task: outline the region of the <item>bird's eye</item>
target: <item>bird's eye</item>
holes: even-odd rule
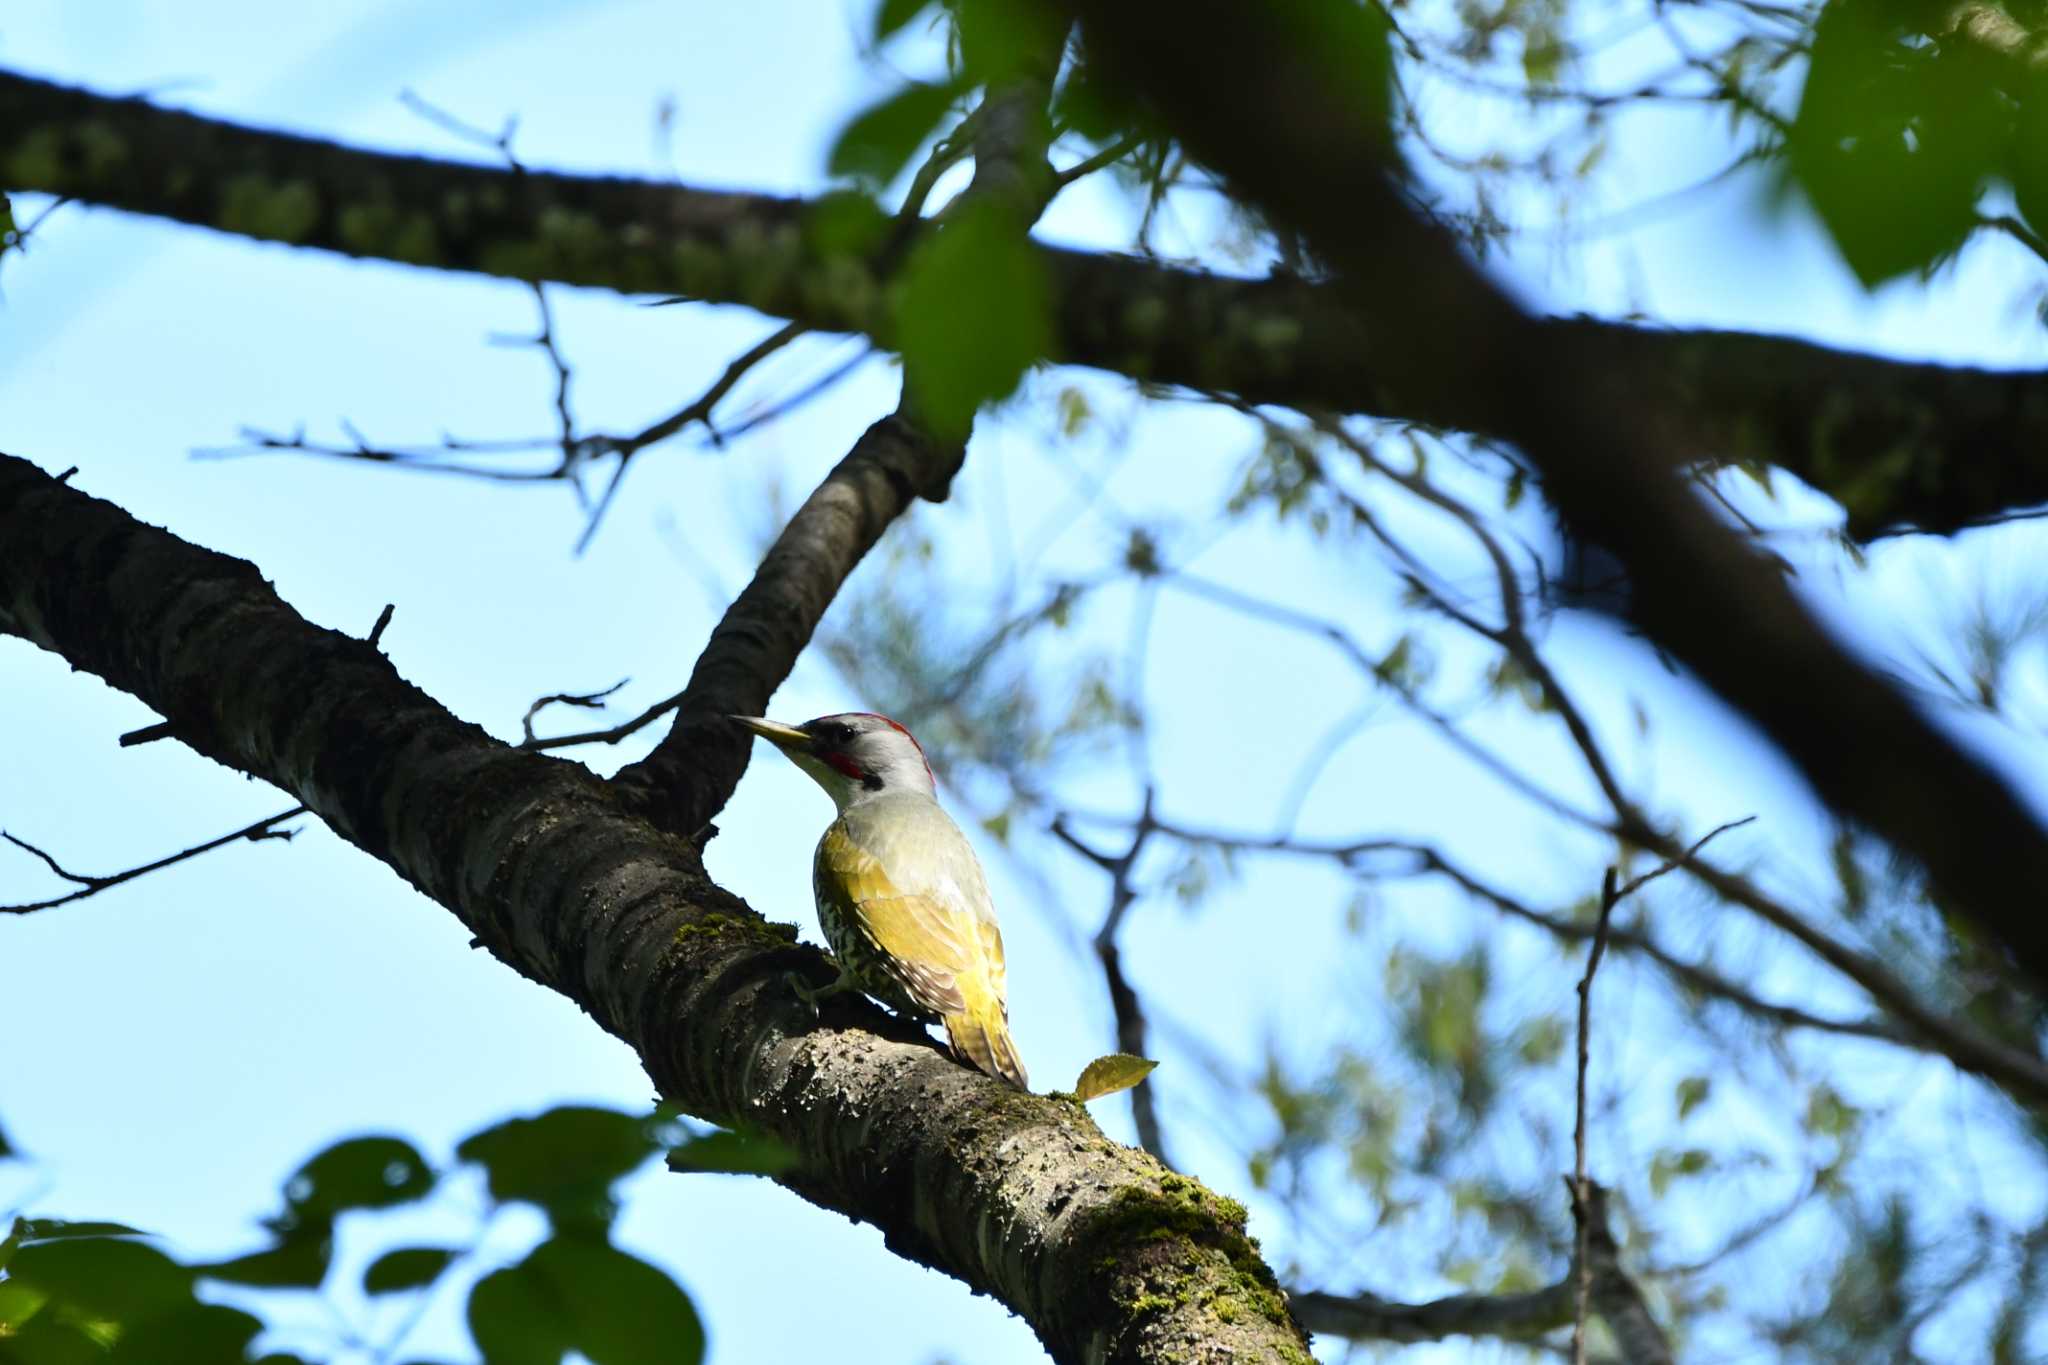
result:
[[[855,731],[850,725],[842,723],[835,725],[832,729],[832,738],[838,743],[844,744],[852,741],[855,735]]]

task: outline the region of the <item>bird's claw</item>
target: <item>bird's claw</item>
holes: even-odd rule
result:
[[[813,987],[808,984],[802,974],[792,970],[784,973],[784,980],[791,991],[808,1009],[813,1019],[819,1017],[819,1001],[848,989],[850,982],[844,973],[832,983],[823,987]]]

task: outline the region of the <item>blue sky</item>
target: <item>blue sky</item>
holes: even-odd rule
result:
[[[522,287],[338,260],[67,206],[0,276],[0,444],[197,543],[253,560],[309,620],[362,634],[394,602],[385,648],[403,673],[458,713],[510,739],[533,697],[631,680],[622,711],[674,691],[772,521],[768,489],[790,507],[896,397],[893,366],[879,357],[819,402],[722,453],[680,443],[644,460],[588,554],[570,555],[580,524],[569,496],[283,457],[194,461],[247,426],[334,436],[343,417],[380,441],[538,434],[550,430],[548,372],[537,353],[488,341],[533,330],[533,299]],[[651,1093],[632,1056],[569,1006],[468,949],[460,924],[313,824],[292,843],[241,846],[82,904],[0,925],[1,1122],[38,1161],[0,1200],[68,1216],[117,1216],[211,1255],[244,1247],[288,1171],[328,1140],[357,1131],[403,1131],[444,1159],[460,1135],[503,1116],[571,1099],[638,1107]],[[517,153],[530,164],[789,193],[818,190],[832,131],[892,77],[855,55],[866,6],[474,3],[305,6],[17,3],[0,24],[0,64],[109,91],[145,90],[208,113],[371,145],[476,157],[398,102],[403,89],[484,126],[518,115]],[[677,1272],[711,1322],[713,1359],[1039,1360],[1032,1335],[1000,1306],[883,1252],[878,1234],[747,1180],[655,1176],[632,1187],[625,1240]],[[1524,295],[1560,312],[1650,305],[1668,321],[1783,330],[1930,358],[2038,364],[2043,334],[2009,299],[2040,267],[2001,242],[1970,252],[1930,290],[1902,284],[1868,300],[1796,214],[1767,224],[1741,182],[1588,253],[1562,276],[1541,246],[1502,265]],[[1244,422],[1174,404],[1147,411],[1104,377],[1053,373],[983,427],[954,500],[915,514],[970,604],[1000,594],[1008,545],[1045,545],[1036,573],[1083,572],[1114,560],[1119,515],[1199,524],[1257,436]],[[1272,860],[1191,916],[1163,899],[1140,906],[1125,941],[1129,969],[1170,1026],[1160,1087],[1176,1152],[1216,1188],[1253,1196],[1231,1128],[1170,1031],[1191,1030],[1234,1065],[1252,1066],[1269,1038],[1300,1057],[1367,1028],[1346,1001],[1367,989],[1338,912],[1349,892],[1327,869]],[[170,744],[118,749],[146,708],[18,642],[0,642],[0,824],[86,870],[112,870],[212,836],[292,803]],[[1162,596],[1143,699],[1158,712],[1152,750],[1174,815],[1262,831],[1323,722],[1369,695],[1325,646],[1248,626],[1171,590]],[[1782,850],[1811,885],[1824,832],[1781,765],[1705,699],[1601,624],[1566,620],[1552,650],[1618,746],[1631,734],[1630,693],[1653,699],[1654,731],[1629,763],[1658,801],[1708,824],[1759,811],[1747,851]],[[1539,818],[1386,706],[1316,784],[1303,832],[1404,831],[1440,840],[1533,894],[1566,894],[1598,850]],[[1005,921],[1016,1032],[1041,1086],[1064,1085],[1110,1038],[1099,976],[1073,943],[1103,912],[1100,876],[1032,840],[1019,848],[1040,886],[983,840]],[[587,427],[630,430],[677,406],[776,323],[737,309],[644,309],[605,294],[552,293]],[[721,821],[710,870],[766,914],[809,926],[808,851],[830,807],[796,770],[763,754]],[[1194,568],[1263,595],[1311,601],[1384,649],[1402,627],[1386,575],[1332,573],[1330,553],[1254,524],[1202,551]],[[1940,547],[1885,547],[1870,577],[1840,585],[1828,551],[1809,551],[1811,590],[1876,651],[1926,607],[1928,573],[2012,575],[2026,544],[2019,529],[1976,538],[1964,559]],[[1661,1016],[1618,970],[1597,1061],[1643,1093],[1665,1096],[1685,1065],[1649,1027]],[[1255,1232],[1333,1287],[1436,1293],[1370,1250],[1348,1265],[1254,1200]],[[1449,948],[1492,925],[1437,888],[1388,897],[1389,931]],[[1132,424],[1127,458],[1099,431],[1051,457],[1041,399],[1071,383]],[[1110,195],[1084,187],[1055,206],[1046,236],[1122,245],[1129,217]],[[1527,723],[1486,720],[1484,734],[1570,795],[1587,789],[1554,736]],[[846,353],[830,338],[801,341],[748,380],[732,410],[786,393]],[[1650,194],[1713,162],[1711,146],[1656,156],[1654,126],[1623,147],[1629,188]],[[857,703],[826,663],[808,659],[776,698],[773,714],[797,720]],[[1622,1167],[1669,1126],[1663,1103],[1596,1133],[1596,1156]],[[1076,650],[1117,648],[1132,603],[1109,593],[1066,638]],[[27,858],[0,859],[0,902],[33,898],[51,886]],[[1070,788],[1101,808],[1130,799],[1113,763]],[[1104,471],[1109,497],[1078,513],[1071,464]],[[455,1354],[460,1334],[445,1311],[423,1326],[418,1344]],[[1873,1088],[1920,1081],[1883,1053],[1868,1068]],[[581,755],[606,772],[645,746]],[[1535,975],[1516,991],[1568,995],[1568,983]],[[1446,543],[1441,529],[1407,518],[1422,544]]]

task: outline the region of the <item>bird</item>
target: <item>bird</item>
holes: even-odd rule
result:
[[[921,747],[906,728],[881,714],[858,712],[823,716],[795,726],[759,717],[729,717],[776,747],[827,792],[839,812],[818,843],[813,862],[813,889],[821,928],[839,962],[840,976],[832,984],[814,990],[792,976],[791,985],[807,1003],[854,988],[922,1022],[942,1022],[954,1055],[980,1070],[1028,1092],[1028,1074],[1009,1030],[1003,941],[982,868],[968,840],[937,801],[935,778]]]

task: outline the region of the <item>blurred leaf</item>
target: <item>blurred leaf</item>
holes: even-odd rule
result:
[[[391,1293],[416,1288],[433,1282],[460,1252],[456,1249],[429,1247],[407,1247],[386,1252],[370,1265],[363,1277],[364,1291],[373,1294]]]
[[[569,1306],[561,1301],[552,1282],[532,1269],[529,1261],[486,1275],[472,1288],[465,1316],[478,1350],[489,1365],[559,1365],[564,1355],[575,1346],[567,1317]]]
[[[957,28],[962,69],[966,79],[975,84],[1000,84],[1019,75],[1030,62],[1055,55],[1064,20],[1054,7],[1008,0],[951,0]]]
[[[1997,90],[1968,41],[1933,43],[1900,20],[1911,12],[1855,0],[1831,0],[1816,24],[1806,82],[1787,140],[1790,170],[1848,264],[1867,288],[1935,264],[1956,250],[1976,226],[1975,203],[1996,167],[2011,127]]]
[[[397,1137],[369,1136],[339,1142],[313,1157],[285,1183],[288,1208],[279,1228],[286,1231],[311,1224],[329,1223],[342,1211],[361,1208],[381,1208],[418,1200],[433,1189],[435,1174],[411,1143]]]
[[[196,1265],[192,1268],[205,1277],[254,1286],[280,1288],[317,1288],[324,1279],[329,1264],[332,1242],[331,1235],[309,1229],[294,1236],[288,1236],[274,1247],[222,1262]]]
[[[1696,1148],[1673,1152],[1660,1152],[1653,1158],[1649,1173],[1649,1183],[1652,1194],[1661,1197],[1673,1180],[1702,1174],[1712,1169],[1716,1164],[1712,1153]]]
[[[33,1317],[19,1331],[0,1335],[0,1361],[8,1365],[107,1365],[108,1348],[88,1326],[76,1322],[58,1321],[55,1313]]]
[[[1860,1119],[1860,1109],[1846,1101],[1829,1085],[1822,1084],[1816,1086],[1810,1094],[1803,1124],[1810,1134],[1833,1138],[1843,1138],[1856,1127]]]
[[[47,1302],[49,1296],[46,1291],[16,1280],[0,1281],[0,1338],[5,1338],[27,1321]]]
[[[16,1158],[17,1154],[7,1138],[4,1129],[0,1129],[0,1160]],[[0,208],[4,208],[4,196],[0,196]]]
[[[457,1149],[460,1158],[486,1167],[491,1195],[498,1200],[531,1202],[548,1210],[553,1217],[608,1220],[610,1185],[645,1162],[661,1146],[654,1123],[645,1117],[594,1107],[562,1106],[531,1118],[514,1118],[469,1137]]]
[[[72,1238],[89,1237],[149,1236],[149,1234],[124,1224],[104,1221],[70,1221],[59,1219],[19,1219],[16,1230],[24,1245]]]
[[[665,1272],[607,1243],[557,1237],[537,1247],[527,1263],[554,1287],[557,1301],[571,1306],[574,1344],[595,1365],[692,1365],[703,1358],[705,1343],[704,1329],[688,1296]]]
[[[1123,1053],[1114,1053],[1095,1059],[1086,1066],[1075,1083],[1074,1094],[1076,1099],[1084,1103],[1133,1088],[1144,1080],[1158,1065],[1158,1061]]]
[[[602,1241],[560,1235],[538,1245],[521,1264],[485,1277],[471,1294],[468,1320],[479,1347],[491,1365],[555,1365],[567,1351],[578,1350],[595,1365],[693,1365],[702,1358],[705,1342],[702,1326],[687,1295],[664,1272]]]
[[[1009,395],[1033,363],[1047,354],[1052,340],[1048,287],[1038,255],[1014,220],[987,203],[971,203],[935,235],[920,244],[907,265],[897,303],[897,339],[919,411],[942,439],[963,439],[980,405]]]
[[[1684,1120],[1709,1097],[1712,1082],[1709,1077],[1696,1076],[1683,1079],[1678,1083],[1676,1094],[1677,1117],[1680,1121]]]
[[[856,115],[841,131],[828,157],[828,171],[835,176],[852,176],[880,186],[895,179],[921,144],[929,137],[960,93],[959,86],[914,83],[887,96]]]
[[[672,1150],[667,1163],[671,1169],[680,1171],[775,1175],[790,1170],[798,1164],[799,1156],[795,1150],[773,1136],[720,1130],[695,1137]]]
[[[111,1365],[225,1365],[245,1359],[248,1346],[264,1325],[249,1313],[217,1304],[194,1303],[137,1322],[122,1332],[109,1357]]]
[[[80,1237],[20,1247],[9,1267],[10,1282],[36,1287],[67,1308],[120,1321],[133,1321],[192,1302],[192,1272],[152,1246],[127,1239]]]
[[[873,32],[874,41],[880,42],[892,36],[917,18],[930,4],[932,0],[882,0],[876,11]]]
[[[820,196],[811,202],[802,220],[806,243],[822,256],[843,255],[866,257],[879,248],[889,235],[892,220],[871,195],[861,190],[839,189]]]

